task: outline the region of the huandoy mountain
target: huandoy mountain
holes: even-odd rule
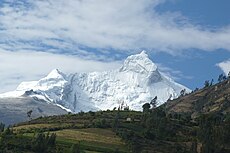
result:
[[[122,111],[118,110],[93,112],[43,117],[14,125],[13,129],[14,133],[8,132],[4,132],[2,150],[9,146],[13,146],[13,152],[28,151],[42,147],[35,147],[38,141],[45,145],[49,139],[48,137],[45,142],[36,138],[36,135],[29,137],[35,131],[39,131],[39,134],[47,135],[47,133],[53,133],[57,134],[58,141],[53,145],[49,145],[41,151],[49,150],[57,144],[59,149],[63,152],[73,151],[71,145],[78,143],[80,141],[84,141],[84,143],[79,143],[80,148],[85,151],[90,150],[90,151],[113,152],[138,152],[181,153],[204,153],[208,152],[225,153],[230,153],[230,140],[229,142],[230,133],[230,77],[223,79],[216,84],[211,83],[207,80],[203,88],[194,90],[189,94],[184,94],[173,100],[169,100],[164,104],[159,107],[152,109],[146,107],[143,112],[127,110]],[[22,96],[17,99],[23,99],[27,96]],[[103,139],[97,139],[99,135]],[[32,90],[25,93],[30,94]],[[85,135],[89,136],[86,140]],[[64,141],[66,145],[62,145]],[[55,106],[51,104],[49,106]],[[2,111],[0,106],[0,112]]]
[[[1,98],[26,97],[32,97],[37,100],[41,100],[46,103],[56,105],[68,111],[74,112],[96,110],[104,110],[116,108],[122,105],[134,110],[141,110],[144,103],[149,102],[156,96],[159,98],[157,100],[159,105],[165,102],[170,98],[171,99],[177,98],[180,94],[181,90],[185,89],[189,92],[190,90],[184,86],[177,83],[160,72],[157,67],[149,58],[144,50],[140,54],[132,55],[127,58],[121,68],[114,70],[101,72],[77,73],[68,75],[61,72],[57,69],[54,70],[45,77],[37,81],[23,82],[19,85],[15,91],[5,93],[0,95]]]

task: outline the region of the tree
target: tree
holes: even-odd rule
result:
[[[37,152],[45,152],[48,148],[47,144],[46,141],[47,143],[46,139],[47,141],[45,134],[41,133],[38,133],[34,138],[32,142],[32,149]]]
[[[125,106],[124,109],[124,111],[129,111],[129,106]]]
[[[70,153],[80,153],[80,145],[78,144],[73,144],[70,149]]]
[[[119,126],[119,124],[120,112],[118,111],[112,123],[112,126],[113,130],[117,131],[117,130]]]
[[[220,74],[218,78],[218,81],[219,83],[223,81],[224,79],[224,74]]]
[[[171,93],[170,95],[167,101],[173,100],[172,99],[173,97]]]
[[[142,107],[143,108],[143,112],[146,112],[144,113],[149,112],[150,108],[150,104],[149,103],[145,103]]]
[[[211,87],[213,84],[214,80],[212,78],[210,85]]]
[[[229,141],[229,135],[227,135],[226,131],[229,131],[229,128],[225,127],[228,124],[222,113],[217,113],[219,114],[215,114],[201,115],[198,119],[199,128],[198,135],[199,140],[202,144],[201,151],[201,153],[223,153],[226,151],[223,151],[225,142],[224,141],[226,135],[227,141],[228,143]]]
[[[180,96],[185,96],[186,90],[187,89],[183,89],[182,91],[181,89]]]
[[[0,124],[0,133],[4,131],[5,124],[1,123]]]
[[[197,140],[196,140],[192,142],[191,149],[189,149],[193,152],[191,153],[197,153]]]
[[[209,80],[206,80],[204,84],[204,86],[205,88],[210,86]]]
[[[40,153],[46,152],[50,152],[50,150],[53,150],[55,146],[56,142],[56,134],[54,133],[53,132],[50,136],[49,131],[47,134],[41,133],[36,134],[33,139],[32,141],[32,145],[31,147],[33,151]]]
[[[90,116],[95,116],[95,112],[91,111],[89,111]]]
[[[6,135],[10,135],[13,134],[13,131],[11,130],[9,126],[4,130],[4,134]]]
[[[150,103],[152,105],[152,109],[156,108],[157,106],[157,96],[154,96],[156,97],[152,99]]]
[[[196,87],[194,90],[194,92],[198,91],[200,89]]]
[[[55,146],[56,140],[56,135],[57,134],[53,133],[49,136],[48,134],[48,138],[47,142],[48,146]]]

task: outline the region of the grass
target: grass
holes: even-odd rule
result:
[[[118,148],[120,149],[120,151],[126,152],[127,150],[125,143],[122,140],[122,139],[115,135],[116,134],[109,129],[102,129],[90,128],[88,129],[68,129],[57,131],[55,132],[57,136],[57,140],[59,143],[68,142],[73,144],[76,143],[76,144],[80,142],[81,143],[80,145],[84,147],[86,149],[92,149],[94,146],[95,151],[104,151],[105,149],[109,151],[113,151]]]
[[[85,151],[88,151],[89,153],[106,152],[115,152],[116,149],[119,149],[119,152],[124,153],[128,152],[128,149],[124,141],[119,137],[110,129],[89,128],[85,129],[66,129],[53,132],[56,133],[57,137],[57,145],[64,149],[65,152],[68,152],[69,148],[74,144],[80,144],[80,148]],[[32,137],[35,135],[31,133],[25,133],[24,136],[27,137]]]
[[[72,140],[81,141],[85,141],[98,142],[108,144],[120,145],[124,145],[124,142],[122,142],[121,138],[117,137],[112,131],[105,129],[98,129],[92,128],[88,129],[84,129],[76,130],[69,129],[57,131],[55,132],[59,138],[64,138]]]
[[[15,131],[23,129],[40,128],[47,128],[56,127],[60,127],[60,125],[56,124],[32,124],[30,125],[23,125],[15,127],[14,126],[14,130],[17,130]],[[67,125],[61,125],[62,127]]]
[[[97,142],[85,141],[80,141],[72,140],[64,138],[59,138],[61,137],[57,138],[57,146],[61,146],[61,148],[65,148],[65,152],[67,152],[70,147],[74,144],[79,144],[81,149],[82,150],[86,151],[103,152],[103,153],[106,152],[110,152],[112,153],[116,151],[116,149],[119,149],[119,152],[122,153],[127,153],[128,151],[127,149],[123,148],[122,148],[119,146],[117,146],[109,144],[101,143]]]
[[[81,124],[77,124],[63,123],[62,124],[54,123],[50,124],[46,123],[48,124],[42,123],[37,124],[23,125],[22,125],[14,127],[13,130],[17,133],[24,131],[29,131],[33,132],[37,130],[50,131],[56,131],[62,129],[69,129],[74,127],[77,128],[81,128],[85,125]]]

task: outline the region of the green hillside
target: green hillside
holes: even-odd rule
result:
[[[150,103],[143,106],[143,112],[139,112],[128,110],[120,110],[92,112],[55,116],[43,117],[23,123],[21,123],[9,128],[4,128],[3,124],[0,125],[0,152],[5,153],[18,153],[22,152],[33,153],[71,153],[75,152],[96,153],[102,152],[107,153],[127,153],[131,152],[136,153],[230,153],[230,116],[229,109],[230,89],[229,81],[227,80],[215,85],[209,85],[202,89],[195,91],[188,95],[184,95],[157,108],[150,108]]]

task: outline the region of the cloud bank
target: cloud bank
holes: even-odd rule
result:
[[[226,74],[224,75],[228,75],[228,74],[230,71],[230,59],[228,60],[227,60],[217,64],[217,66]]]
[[[193,25],[182,14],[175,12],[157,12],[155,8],[166,0],[115,0],[111,1],[105,0],[46,0],[35,0],[37,1],[23,0],[14,1],[10,0],[4,0],[2,5],[0,5],[0,47],[9,50],[27,49],[32,50],[46,50],[46,52],[77,54],[82,54],[79,50],[83,48],[90,52],[97,49],[101,54],[100,50],[108,50],[112,52],[117,51],[136,51],[140,49],[145,49],[155,51],[162,51],[173,54],[178,54],[178,52],[188,49],[193,48],[209,51],[220,49],[230,50],[230,26],[223,27],[219,29],[207,29],[198,25]]]
[[[85,72],[98,71],[103,71],[112,69],[119,68],[121,64],[120,62],[103,62],[90,60],[86,60],[81,58],[71,56],[40,52],[30,52],[26,51],[16,52],[9,52],[0,50],[0,73],[1,71],[0,80],[1,80],[0,85],[0,93],[16,89],[17,85],[23,81],[31,81],[40,79],[48,74],[52,70],[57,68],[61,70],[62,72],[67,73]]]
[[[157,12],[156,7],[164,3],[165,0],[91,0],[38,0],[34,1],[28,0],[2,0],[0,4],[0,71],[1,87],[0,92],[14,89],[20,81],[38,79],[47,74],[51,69],[58,68],[65,72],[94,71],[100,71],[118,67],[120,63],[114,61],[134,52],[138,52],[143,49],[155,52],[165,52],[176,55],[188,49],[194,48],[209,51],[220,49],[230,50],[230,26],[222,27],[218,29],[212,29],[192,24],[181,14],[177,12]],[[180,71],[176,71],[172,74],[182,77],[186,77]],[[168,71],[174,71],[169,68],[163,68]]]

